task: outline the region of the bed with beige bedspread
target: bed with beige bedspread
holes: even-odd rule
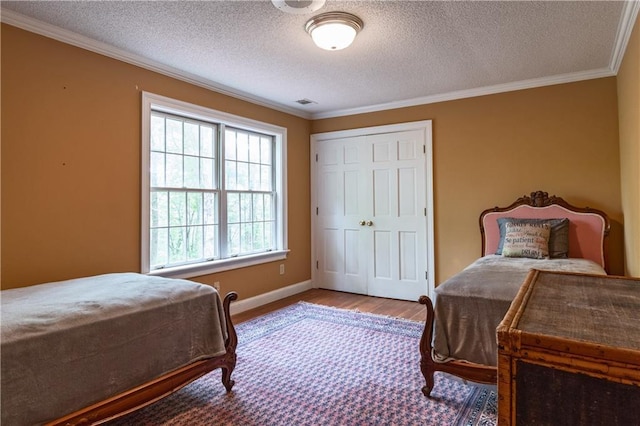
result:
[[[235,333],[220,296],[212,287],[189,281],[148,276],[134,273],[115,273],[1,291],[1,421],[3,426],[43,424],[56,421],[91,406],[98,407],[99,414],[88,412],[69,418],[61,423],[91,423],[105,416],[114,418],[122,408],[130,410],[169,393],[173,389],[161,389],[157,395],[143,385],[156,381],[160,382],[169,373],[185,370],[196,364],[226,369],[228,391],[233,384],[229,377],[235,365]],[[126,405],[104,412],[103,401],[126,394],[133,389],[138,389],[131,406]],[[174,382],[169,388],[181,385]],[[225,300],[227,310],[229,301]]]
[[[421,391],[428,397],[434,385],[433,372],[442,371],[471,381],[496,384],[498,345],[497,347],[496,329],[505,315],[528,273],[532,269],[592,274],[606,274],[604,244],[610,225],[606,214],[596,209],[576,207],[559,198],[538,190],[529,196],[523,196],[507,207],[496,207],[483,211],[480,217],[483,256],[435,288],[435,301],[424,295],[419,301],[427,306],[427,316],[420,346],[422,371],[426,384]]]

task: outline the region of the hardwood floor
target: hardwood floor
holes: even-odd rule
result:
[[[278,301],[250,310],[232,316],[233,323],[237,324],[242,322],[301,301],[305,301],[311,303],[320,304],[334,307],[397,317],[418,321],[425,321],[426,315],[426,307],[416,302],[399,300],[368,296],[322,289],[313,289],[282,299]]]

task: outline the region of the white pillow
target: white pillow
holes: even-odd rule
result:
[[[535,259],[540,259],[549,258],[549,248],[550,226],[548,223],[516,223],[508,222],[504,225],[506,230],[502,254],[504,257],[523,257]]]

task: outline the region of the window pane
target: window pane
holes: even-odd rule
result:
[[[262,165],[264,166],[260,166],[261,182],[260,190],[265,191],[271,191],[273,183],[272,180],[272,167],[267,165]]]
[[[185,231],[185,227],[179,227],[175,228],[169,228],[169,263],[180,263],[186,261],[186,250]]]
[[[169,226],[180,226],[186,224],[185,216],[186,212],[186,193],[182,192],[169,192]]]
[[[261,156],[261,164],[272,164],[272,139],[270,138],[262,137],[260,142]]]
[[[264,203],[264,219],[265,221],[269,221],[273,220],[273,195],[267,194],[266,194],[263,199]]]
[[[248,163],[244,163],[238,162],[236,163],[237,177],[236,186],[238,190],[245,190],[249,189],[249,181],[248,176],[249,172]]]
[[[203,189],[214,189],[214,160],[209,158],[200,158],[200,187]]]
[[[198,157],[186,156],[182,158],[184,158],[184,186],[188,188],[200,188],[200,172],[199,168],[200,162]]]
[[[249,157],[249,152],[248,135],[245,133],[237,132],[236,138],[237,156],[237,161],[248,161]]]
[[[202,197],[202,193],[187,193],[187,225],[201,225],[202,223],[203,212]]]
[[[227,196],[227,223],[240,223],[240,195],[237,193],[228,193]]]
[[[259,164],[249,164],[249,188],[247,189],[254,190],[261,190],[261,173]]]
[[[187,236],[187,260],[198,260],[203,258],[203,230],[201,226],[191,226],[186,228]]]
[[[236,150],[236,133],[230,130],[226,130],[225,135],[225,159],[232,160],[237,159]]]
[[[151,193],[150,201],[151,219],[151,227],[163,227],[168,225],[168,192],[161,192],[155,191]]]
[[[240,225],[241,229],[241,234],[240,253],[248,253],[253,251],[252,242],[252,225],[244,223]]]
[[[253,224],[253,246],[254,250],[260,250],[265,248],[264,246],[263,227],[263,223],[259,222]]]
[[[240,224],[229,224],[228,227],[227,237],[228,251],[229,256],[237,255],[240,251]]]
[[[151,115],[150,136],[150,149],[158,151],[164,151],[165,147],[165,122],[164,117],[155,116]]]
[[[166,119],[166,151],[174,153],[183,153],[183,148],[182,121],[178,121],[173,119]]]
[[[236,163],[233,161],[225,161],[225,185],[227,190],[234,190],[238,189],[236,174]]]
[[[208,126],[200,126],[200,155],[204,157],[214,157],[215,149],[214,151],[213,137],[214,133],[212,128]]]
[[[152,269],[165,265],[168,261],[168,232],[167,228],[161,228],[157,229],[151,229],[150,234],[150,252],[151,256],[150,261],[150,265]]]
[[[209,193],[204,193],[203,208],[203,223],[208,224],[218,224],[217,213],[217,195]]]
[[[264,247],[265,249],[270,248],[275,248],[275,245],[273,239],[273,224],[272,222],[268,222],[264,227],[263,231],[264,233]]]
[[[179,155],[171,154],[167,154],[166,159],[166,185],[171,187],[183,188],[183,156]]]
[[[250,135],[249,140],[249,161],[253,163],[260,163],[260,157],[261,153],[260,146],[260,137],[257,135]]]
[[[219,233],[218,232],[218,226],[204,226],[204,257],[208,259],[215,259],[219,258],[219,254],[217,242]]]
[[[256,194],[253,198],[253,212],[254,220],[256,221],[260,221],[264,220],[264,201],[263,203],[264,196],[261,194]]]
[[[252,194],[241,194],[240,207],[240,222],[251,222],[253,218],[252,215]]]
[[[199,155],[199,125],[192,123],[184,123],[184,155]]]
[[[165,153],[151,152],[150,161],[150,182],[151,186],[165,186]]]

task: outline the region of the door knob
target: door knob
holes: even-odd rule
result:
[[[367,221],[366,224],[368,226],[372,226],[373,224],[373,222],[371,221]]]
[[[365,225],[365,221],[364,220],[360,220],[362,221],[359,221],[359,225],[364,226]]]

